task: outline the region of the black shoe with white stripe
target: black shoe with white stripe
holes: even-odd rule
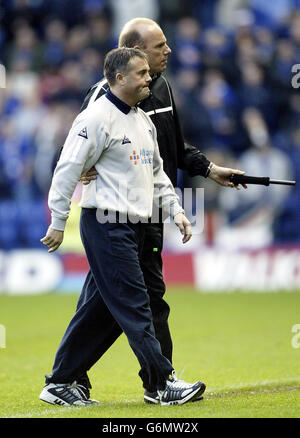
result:
[[[144,399],[145,403],[150,404],[159,404],[160,401],[159,396],[157,391],[153,392],[152,392],[145,390],[144,393]]]
[[[161,405],[167,406],[170,405],[180,405],[190,401],[192,401],[201,396],[204,392],[206,388],[205,384],[199,381],[194,383],[188,383],[184,381],[177,378],[174,370],[171,375],[166,381],[166,386],[165,390],[161,391],[157,391]]]
[[[148,404],[159,404],[160,401],[159,396],[157,391],[153,392],[150,392],[146,390],[144,392],[144,402]],[[191,400],[187,400],[190,401],[195,402],[203,400],[203,396],[198,394],[197,393],[196,397]],[[202,393],[203,394],[204,390]]]
[[[76,406],[91,406],[92,402],[86,399],[85,395],[81,388],[75,382],[72,384],[64,384],[50,383],[46,384],[41,393],[39,397],[43,401],[52,404],[56,404],[60,405],[69,406],[73,405]]]
[[[77,383],[77,388],[80,388],[83,392],[86,400],[87,400],[92,403],[96,404],[100,402],[99,401],[95,399],[90,398],[90,392],[89,388],[82,384]]]

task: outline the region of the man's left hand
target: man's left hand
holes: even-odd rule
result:
[[[179,213],[174,216],[174,221],[180,230],[181,234],[183,234],[183,237],[182,242],[185,243],[189,241],[192,236],[192,229],[191,224],[184,214],[183,213]]]
[[[56,230],[53,229],[49,227],[45,237],[40,240],[44,245],[48,246],[49,250],[47,251],[50,253],[55,251],[61,244],[63,240],[64,235],[64,231]]]
[[[98,172],[97,171],[95,167],[92,167],[90,170],[81,176],[80,181],[83,185],[87,185],[92,181],[97,179]]]
[[[239,191],[241,187],[238,185],[234,185],[229,179],[232,174],[236,174],[243,175],[245,174],[245,172],[240,170],[222,167],[218,166],[214,163],[211,168],[210,173],[208,177],[220,185],[227,187],[235,187]],[[247,190],[247,186],[246,184],[242,184],[243,188]]]

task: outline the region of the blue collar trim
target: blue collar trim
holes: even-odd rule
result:
[[[121,111],[125,114],[127,115],[130,111],[131,110],[131,106],[130,106],[121,100],[116,96],[112,93],[110,89],[109,88],[105,95],[108,100],[109,100]]]

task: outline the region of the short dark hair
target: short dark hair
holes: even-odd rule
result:
[[[143,59],[147,60],[147,55],[139,49],[131,48],[121,47],[112,50],[106,54],[104,61],[104,74],[110,86],[115,84],[116,80],[116,74],[118,73],[127,74],[128,70],[128,65],[130,60],[135,57],[139,57]]]
[[[136,46],[138,46],[142,49],[146,49],[146,45],[143,39],[140,34],[137,30],[132,30],[125,33],[121,33],[119,40],[119,44],[118,42],[119,47],[125,47],[132,48]]]

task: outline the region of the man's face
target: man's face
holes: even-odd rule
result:
[[[128,67],[128,73],[124,77],[124,84],[123,91],[128,97],[132,103],[132,105],[148,97],[150,93],[149,85],[152,79],[149,73],[150,69],[148,62],[144,59],[136,56],[130,60]]]
[[[142,36],[146,47],[142,49],[147,55],[150,68],[150,74],[161,73],[166,70],[168,57],[171,52],[171,48],[167,45],[166,38],[161,29],[157,26],[152,26],[152,27],[144,29],[142,33]]]

